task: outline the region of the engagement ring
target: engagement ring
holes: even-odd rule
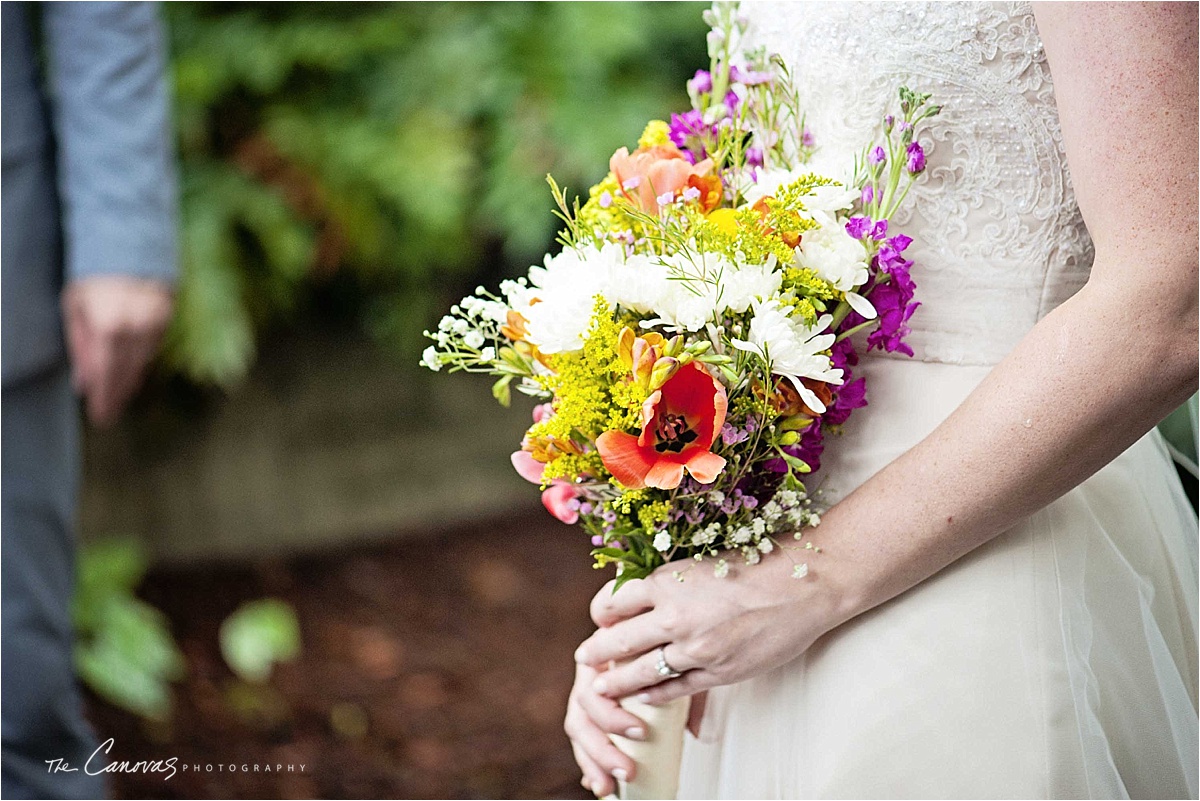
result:
[[[681,673],[670,666],[666,660],[664,647],[657,648],[657,660],[655,668],[658,675],[663,678],[667,679],[679,677]]]

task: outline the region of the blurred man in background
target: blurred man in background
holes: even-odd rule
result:
[[[84,719],[72,663],[71,595],[74,583],[74,517],[80,458],[78,410],[73,390],[83,396],[90,421],[110,425],[137,388],[169,320],[176,263],[176,182],[172,155],[164,38],[156,7],[142,3],[72,3],[30,4],[6,2],[0,5],[2,184],[0,279],[2,283],[2,652],[2,793],[5,798],[102,796],[102,779],[83,769],[96,744]],[[47,761],[58,758],[75,770],[53,772]]]

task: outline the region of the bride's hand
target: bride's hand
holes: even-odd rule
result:
[[[575,651],[577,663],[596,669],[615,661],[616,666],[595,675],[590,690],[599,697],[620,698],[634,694],[653,705],[752,677],[787,662],[804,652],[818,637],[841,622],[837,591],[821,579],[818,561],[831,555],[802,554],[811,569],[805,578],[793,578],[793,561],[779,548],[751,567],[744,564],[737,554],[728,554],[728,576],[715,577],[711,558],[701,563],[674,562],[663,566],[646,579],[630,581],[614,593],[612,581],[594,597],[590,612],[599,629]],[[664,680],[657,670],[661,658],[681,676]],[[675,578],[675,571],[685,571],[682,582]]]
[[[635,716],[625,710],[614,700],[598,695],[592,688],[598,672],[590,666],[578,664],[574,684],[568,700],[564,729],[571,742],[576,761],[583,773],[583,784],[599,798],[615,792],[614,774],[633,779],[636,764],[610,741],[608,734],[618,734],[638,741],[645,737],[645,724]]]

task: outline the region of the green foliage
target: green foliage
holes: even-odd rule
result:
[[[80,553],[77,586],[72,613],[76,639],[75,660],[78,676],[105,701],[151,720],[166,720],[172,713],[171,683],[183,678],[186,666],[163,613],[134,595],[146,572],[148,561],[144,549],[134,540],[110,539],[88,544]],[[291,606],[274,598],[245,603],[221,624],[220,648],[228,666],[243,680],[258,685],[266,681],[274,664],[294,658],[300,651],[299,623]]]
[[[76,634],[75,661],[80,677],[99,695],[112,703],[149,719],[165,719],[171,710],[170,682],[180,679],[184,672],[184,663],[161,613],[135,596],[134,591],[145,573],[147,557],[137,544],[127,540],[108,540],[91,545],[81,552],[78,584],[73,611]]]
[[[647,120],[687,107],[682,84],[706,59],[701,4],[580,3],[224,4],[187,3],[166,6],[175,60],[175,95],[183,173],[184,267],[177,317],[167,340],[166,362],[198,382],[232,384],[243,375],[253,360],[256,336],[266,327],[287,323],[335,283],[352,315],[386,341],[414,353],[448,282],[465,282],[481,262],[495,262],[498,242],[505,259],[527,263],[548,246],[556,226],[543,178],[551,170],[578,193],[604,175],[611,152],[634,141]]]
[[[244,604],[223,622],[220,629],[220,647],[225,660],[232,670],[246,682],[263,683],[269,678],[272,667],[277,663],[293,660],[300,653],[300,638],[299,623],[293,610],[286,602],[276,599],[264,599]]]

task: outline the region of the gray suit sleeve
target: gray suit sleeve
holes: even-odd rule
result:
[[[49,82],[57,147],[59,192],[63,203],[66,280],[115,273],[174,282],[177,271],[177,181],[168,93],[165,34],[156,5],[142,2],[82,2],[42,4],[49,61]]]

